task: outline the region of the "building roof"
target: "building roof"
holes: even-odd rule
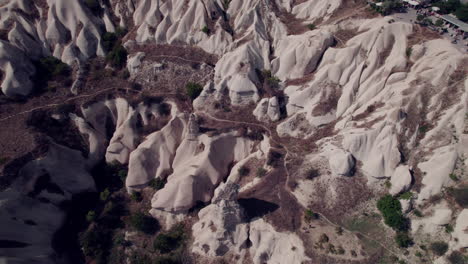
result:
[[[468,32],[468,24],[463,22],[455,17],[450,15],[442,15],[441,18],[450,23],[456,26],[460,29],[465,32]]]

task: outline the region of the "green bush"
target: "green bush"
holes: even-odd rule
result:
[[[442,25],[444,24],[442,19],[437,19],[435,23],[435,26],[440,27],[444,26]]]
[[[208,35],[210,32],[209,28],[205,25],[201,30],[202,32]]]
[[[460,180],[459,179],[457,175],[453,173],[452,173],[450,174],[449,175],[449,176],[451,180],[456,182]]]
[[[164,254],[175,250],[181,246],[183,241],[185,240],[185,232],[182,224],[179,224],[174,227],[169,231],[165,233],[162,233],[157,236],[153,242],[153,248],[158,251]]]
[[[105,256],[110,244],[110,233],[106,229],[98,228],[91,228],[82,234],[80,238],[80,245],[82,248],[84,255],[88,256],[101,259]]]
[[[238,170],[238,172],[240,176],[244,176],[248,175],[250,171],[249,168],[245,167],[246,166],[241,166]]]
[[[467,208],[468,206],[468,188],[464,187],[465,188],[455,189],[455,188],[450,191],[450,195],[452,195],[455,199],[456,202],[461,206],[465,208]]]
[[[150,185],[153,189],[158,190],[163,189],[165,185],[167,182],[167,180],[165,179],[157,178],[150,180],[149,187]]]
[[[413,193],[409,191],[401,194],[400,194],[398,198],[401,199],[405,200],[409,200],[413,197]]]
[[[312,210],[308,209],[307,209],[304,214],[304,216],[305,220],[309,222],[310,221],[315,220],[319,218],[319,215],[318,214],[313,212]]]
[[[438,1],[432,5],[439,7],[440,9],[439,13],[443,14],[447,14],[451,13],[455,11],[462,6],[459,0],[449,0],[447,1]]]
[[[100,200],[103,201],[107,201],[109,198],[111,194],[108,188],[105,189],[105,190],[100,193]]]
[[[453,251],[447,258],[447,260],[452,264],[467,264],[468,262],[468,256],[464,256],[463,254],[458,251]]]
[[[131,196],[130,196],[133,201],[140,202],[144,199],[143,198],[140,192],[133,191],[131,194]]]
[[[125,65],[127,61],[127,57],[128,53],[126,49],[120,44],[122,43],[117,43],[107,55],[106,57],[107,61],[111,63],[112,66],[120,69],[121,68]]]
[[[452,233],[454,230],[453,226],[449,224],[445,225],[445,232],[448,233]]]
[[[420,217],[424,216],[423,215],[421,211],[417,209],[416,209],[413,211],[415,216]]]
[[[94,211],[89,211],[86,216],[86,220],[89,222],[92,222],[96,219],[97,215],[96,217],[96,212]]]
[[[403,216],[402,213],[401,205],[398,199],[396,199],[390,195],[384,195],[377,203],[377,207],[381,213],[384,219],[385,224],[389,226],[395,230],[401,230],[405,229],[406,225],[406,220]]]
[[[228,9],[230,4],[231,0],[223,0],[222,4],[223,2],[223,9],[226,10]]]
[[[158,221],[154,218],[139,212],[130,217],[130,225],[137,230],[143,232],[143,233],[152,235],[153,234],[160,228]]]
[[[408,47],[407,49],[406,47],[406,56],[408,59],[411,55],[413,50],[412,47]]]
[[[316,27],[314,24],[308,24],[308,26],[307,26],[309,30],[313,30],[317,28]]]
[[[457,18],[464,22],[468,22],[468,4],[462,4],[455,12],[455,16],[456,14]]]
[[[439,241],[432,243],[430,246],[431,251],[433,251],[435,255],[441,256],[445,254],[448,250],[448,245],[446,242],[440,241]]]
[[[396,244],[400,247],[403,248],[409,247],[412,243],[412,239],[411,238],[408,234],[407,232],[397,232],[396,236],[395,237]]]
[[[36,68],[35,81],[38,86],[47,86],[47,82],[51,80],[60,76],[67,76],[70,72],[70,67],[58,59],[52,56],[48,56],[40,59],[34,62],[35,68]]]
[[[102,38],[102,45],[106,52],[110,52],[114,47],[116,44],[118,40],[118,36],[114,33],[112,32],[107,32],[103,34],[101,40]]]
[[[266,169],[262,168],[264,167],[259,167],[256,172],[256,176],[259,177],[263,177],[265,176],[267,172]]]
[[[101,16],[103,10],[102,9],[98,1],[99,0],[85,0],[85,5],[91,10],[93,14]]]
[[[203,88],[200,84],[191,82],[188,82],[186,86],[186,92],[189,97],[191,100],[195,100],[201,93],[203,89]]]
[[[122,169],[120,170],[119,170],[117,174],[118,176],[122,181],[123,182],[125,182],[126,178],[127,178],[128,172],[126,169]]]

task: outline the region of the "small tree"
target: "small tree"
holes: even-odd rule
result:
[[[164,254],[172,251],[176,249],[181,246],[182,243],[185,238],[185,234],[183,224],[179,224],[174,227],[168,232],[166,233],[162,233],[157,236],[153,242],[153,248],[158,251]]]
[[[445,254],[448,250],[448,244],[446,242],[440,241],[439,241],[432,243],[430,246],[430,248],[436,255],[441,256]]]
[[[249,168],[248,168],[245,166],[241,166],[238,170],[238,172],[240,176],[244,176],[248,175],[250,171]]]
[[[128,174],[127,170],[123,169],[121,170],[119,170],[117,174],[118,174],[118,177],[123,181],[121,182],[125,182],[126,179]]]
[[[167,180],[165,179],[157,178],[150,180],[149,187],[150,185],[153,189],[157,190],[161,190],[160,189],[164,188],[164,187],[167,182]]]
[[[308,24],[308,26],[307,26],[309,30],[313,30],[317,28],[316,27],[314,24]]]
[[[120,69],[121,68],[125,65],[127,61],[127,57],[128,53],[126,49],[119,43],[113,47],[113,49],[107,54],[106,58],[111,64],[112,66]]]
[[[108,188],[105,189],[105,190],[100,193],[100,197],[101,201],[107,201],[109,198],[111,193],[110,192]]]
[[[133,201],[140,202],[144,199],[143,198],[140,192],[133,191],[131,194],[131,196],[130,196]]]
[[[96,212],[94,211],[88,211],[87,215],[86,216],[86,220],[89,222],[93,222],[96,218]]]
[[[160,227],[158,221],[154,218],[139,212],[130,217],[130,223],[133,228],[137,229],[137,230],[150,235],[155,233]]]
[[[205,25],[201,30],[202,32],[208,35],[209,35],[210,32],[209,28]]]
[[[438,19],[437,21],[436,19],[435,26],[440,27],[444,26],[442,25],[444,24],[442,19]]]
[[[457,18],[464,22],[468,22],[468,4],[464,4],[455,11],[455,16],[456,14]]]
[[[449,224],[448,223],[445,227],[445,232],[448,233],[452,233],[454,230],[453,226]]]
[[[263,167],[259,167],[257,170],[256,175],[258,177],[263,177],[265,176],[267,172]]]
[[[407,58],[411,57],[412,51],[413,51],[412,47],[408,47],[406,50],[406,56]]]
[[[390,195],[385,195],[378,201],[377,206],[382,215],[384,219],[384,223],[396,230],[404,230],[406,222],[404,216],[403,218],[402,211],[400,201],[396,199]]]
[[[463,256],[459,251],[453,251],[447,258],[448,262],[452,264],[464,264],[468,263],[468,258],[467,256]]]
[[[319,217],[320,216],[312,211],[313,210],[307,209],[304,214],[304,217],[307,222],[318,219]]]
[[[188,82],[186,86],[186,90],[187,94],[191,100],[195,100],[201,93],[203,89],[203,88],[200,84],[191,82]]]
[[[410,236],[409,236],[407,232],[397,232],[396,236],[395,237],[396,244],[400,247],[404,248],[408,247],[412,244],[412,240]]]

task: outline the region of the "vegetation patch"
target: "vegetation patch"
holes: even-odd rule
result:
[[[181,247],[186,238],[185,230],[183,225],[182,224],[178,224],[172,228],[167,232],[159,234],[158,235],[153,242],[153,248],[159,252],[163,254],[165,254],[173,251]]]
[[[167,179],[162,179],[158,177],[159,178],[152,179],[149,183],[149,187],[150,185],[153,189],[158,190],[163,189],[166,183],[167,183]]]
[[[151,235],[155,233],[160,227],[159,222],[154,218],[145,214],[138,212],[130,217],[130,225],[137,230],[146,234],[150,234]]]
[[[200,84],[191,82],[188,82],[186,86],[186,92],[189,97],[191,100],[195,100],[201,93],[203,89],[203,88]]]
[[[71,71],[70,67],[64,63],[60,60],[52,56],[47,56],[33,62],[36,70],[36,73],[34,77],[34,83],[38,89],[43,90],[46,86],[48,90],[53,90],[57,86],[53,84],[49,84],[49,81],[61,78],[68,78]]]
[[[395,241],[398,246],[402,248],[406,248],[413,244],[412,238],[409,236],[407,232],[397,232],[396,236],[395,237]]]
[[[406,225],[407,221],[402,214],[402,209],[399,200],[390,195],[385,195],[378,201],[377,206],[378,209],[381,213],[384,219],[385,224],[389,226],[395,230],[405,230],[407,226]]]
[[[400,194],[398,198],[401,199],[405,200],[409,200],[413,197],[413,193],[409,191],[401,194]]]
[[[439,256],[441,256],[445,254],[448,250],[448,245],[446,242],[440,241],[439,241],[432,243],[430,246],[431,251],[435,254]]]
[[[312,210],[308,209],[307,209],[304,214],[304,217],[305,221],[309,222],[313,220],[315,220],[319,218],[319,215],[318,214],[313,212]]]
[[[267,171],[267,169],[266,171],[263,167],[259,167],[256,172],[256,176],[259,177],[264,177],[266,175]]]
[[[465,187],[461,188],[450,188],[448,191],[449,195],[451,195],[455,200],[458,204],[464,208],[468,208],[468,187]]]

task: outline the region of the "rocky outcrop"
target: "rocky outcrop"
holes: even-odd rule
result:
[[[245,263],[244,260],[248,251],[252,259],[254,264],[269,263],[301,263],[308,260],[305,254],[303,243],[301,239],[295,234],[276,231],[274,227],[262,219],[255,219],[251,222],[245,222],[242,209],[236,200],[239,185],[229,182],[217,188],[211,204],[203,209],[199,213],[199,221],[193,225],[193,235],[195,238],[193,252],[206,256],[224,256],[230,255],[234,257],[236,263]],[[249,249],[249,242],[251,245]]]
[[[461,213],[457,217],[455,226],[453,236],[455,242],[453,246],[454,250],[468,247],[468,236],[467,232],[468,224],[468,209],[463,209]]]
[[[273,97],[269,99],[265,98],[261,99],[257,105],[257,106],[253,112],[253,114],[257,119],[258,120],[264,122],[269,122],[267,121],[275,122],[279,120],[280,118],[280,110],[279,103],[277,97]]]
[[[391,177],[390,182],[391,183],[390,194],[395,195],[396,195],[402,192],[409,190],[410,187],[412,182],[412,176],[408,166],[404,165],[402,165],[397,167]]]
[[[350,176],[354,173],[355,161],[354,157],[349,153],[340,149],[336,149],[330,153],[329,160],[329,166],[333,175],[342,176]]]
[[[168,212],[185,212],[194,206],[197,201],[206,202],[210,201],[215,189],[228,173],[229,164],[234,161],[242,159],[249,155],[252,151],[253,144],[250,140],[236,137],[234,132],[230,132],[217,136],[209,137],[205,134],[200,135],[194,140],[185,138],[177,148],[175,157],[172,163],[173,173],[168,177],[168,181],[164,188],[157,192],[152,199],[152,208]]]
[[[252,244],[250,251],[254,264],[269,263],[279,264],[284,263],[301,263],[310,259],[305,254],[305,252],[302,240],[295,234],[291,233],[285,233],[277,232],[273,227],[262,219],[258,219],[250,223],[250,228],[249,237]]]
[[[199,220],[192,226],[192,233],[195,240],[193,244],[192,251],[198,254],[212,257],[219,256],[223,256],[229,253],[243,257],[247,248],[247,241],[249,233],[248,224],[245,220],[243,210],[236,200],[239,187],[237,184],[227,182],[226,184],[222,184],[216,190],[210,205],[202,209],[198,214]]]

